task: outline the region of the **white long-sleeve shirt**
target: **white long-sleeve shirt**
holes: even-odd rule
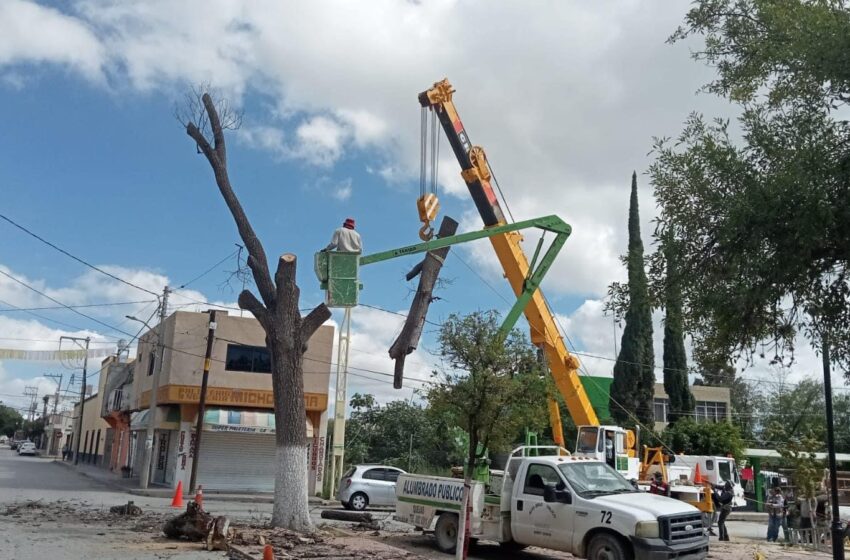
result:
[[[331,242],[326,249],[332,251],[341,251],[362,253],[362,241],[359,233],[352,229],[340,227],[333,234]]]

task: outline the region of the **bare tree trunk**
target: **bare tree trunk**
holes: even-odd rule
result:
[[[433,299],[433,290],[450,247],[445,247],[434,251],[428,252],[425,257],[407,276],[408,281],[421,272],[418,287],[402,330],[390,348],[389,355],[395,360],[394,377],[393,385],[396,390],[402,388],[405,358],[416,349],[423,329],[429,307]],[[447,237],[455,234],[459,224],[450,217],[443,217],[437,237]]]
[[[310,336],[332,315],[323,303],[302,318],[299,312],[300,291],[296,283],[296,256],[287,253],[280,257],[273,282],[270,274],[265,252],[231,186],[227,169],[225,143],[221,121],[210,95],[205,93],[202,97],[203,109],[208,116],[213,135],[213,146],[195,123],[190,121],[186,125],[187,134],[193,138],[213,169],[217,185],[232,215],[249,254],[248,263],[263,302],[246,289],[240,293],[238,300],[240,308],[250,311],[265,329],[267,343],[272,359],[272,379],[275,409],[276,431],[276,457],[275,492],[272,525],[298,531],[311,531],[313,527],[309,514],[307,490],[308,485],[306,423],[303,383],[303,358]]]

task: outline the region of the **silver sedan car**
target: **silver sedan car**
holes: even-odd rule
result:
[[[360,511],[371,505],[376,506],[395,506],[396,502],[395,488],[398,477],[406,472],[395,467],[379,465],[358,465],[351,467],[344,473],[340,482],[337,498],[345,508]]]

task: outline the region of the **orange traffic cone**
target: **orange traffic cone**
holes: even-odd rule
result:
[[[181,508],[184,506],[183,499],[183,489],[182,480],[180,480],[177,485],[171,505],[171,507],[177,508]]]
[[[203,509],[203,494],[202,485],[199,485],[195,496],[194,500],[201,510]]]
[[[271,545],[270,544],[266,544],[263,551],[263,560],[275,560],[275,557],[273,549]]]
[[[703,482],[703,478],[701,474],[700,466],[697,462],[694,477],[694,483],[697,484],[702,484]]]

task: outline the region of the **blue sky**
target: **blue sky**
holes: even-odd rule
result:
[[[485,147],[517,220],[555,213],[574,226],[574,234],[543,286],[566,330],[581,351],[611,358],[616,330],[601,308],[608,283],[621,279],[629,182],[633,169],[640,175],[644,240],[648,245],[655,208],[645,176],[653,136],[677,134],[690,110],[728,116],[728,105],[696,92],[711,72],[689,59],[689,46],[664,44],[688,8],[688,2],[549,3],[530,12],[525,3],[437,0],[418,3],[382,0],[359,6],[324,3],[157,1],[141,4],[102,0],[82,0],[58,4],[0,0],[0,207],[2,213],[80,257],[154,291],[187,282],[235,250],[239,238],[207,165],[173,115],[192,84],[209,83],[245,114],[242,127],[228,136],[230,174],[240,198],[270,257],[289,251],[300,257],[299,279],[305,308],[322,300],[310,266],[312,257],[346,216],[355,217],[368,253],[417,241],[419,109],[415,95],[446,75],[456,84],[456,102],[473,141]],[[68,304],[147,300],[150,296],[99,275],[0,221],[0,268]],[[454,281],[431,310],[434,321],[452,312],[504,307],[510,293],[489,245],[484,241],[454,252],[443,273]],[[386,381],[363,370],[392,371],[385,353],[400,325],[400,317],[365,307],[356,312],[352,363],[362,370],[351,389],[376,393],[384,399],[410,395],[389,390]],[[364,268],[362,302],[398,312],[408,308],[411,286],[402,280],[414,258]],[[78,331],[18,312],[0,312],[0,348],[51,349],[59,335]],[[470,229],[480,225],[445,141],[440,158],[439,188],[442,210]],[[61,369],[59,364],[0,360],[0,400],[15,401],[28,383],[52,391],[42,373]],[[239,286],[222,287],[235,257],[172,298],[173,306],[190,304],[189,298],[233,306]],[[150,304],[84,310],[110,325],[135,330],[124,314],[151,314]],[[0,298],[20,308],[53,304],[0,277]],[[38,313],[83,329],[104,340],[121,335],[67,311],[45,310]],[[426,377],[431,358],[425,351],[411,358],[411,376]],[[584,359],[589,374],[608,375],[610,361]],[[658,317],[656,349],[660,359],[660,321]]]

